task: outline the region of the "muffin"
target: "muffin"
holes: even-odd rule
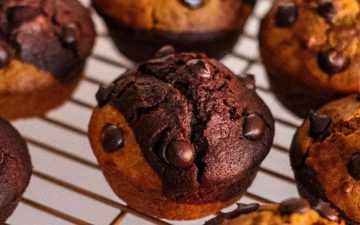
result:
[[[3,0],[0,4],[0,115],[8,119],[14,119],[42,115],[49,110],[60,105],[69,98],[80,80],[86,59],[91,52],[94,42],[95,34],[89,11],[82,6],[78,1],[68,0],[51,0],[47,1],[35,0],[30,1],[10,0]]]
[[[231,51],[243,29],[244,25],[254,6],[256,0],[158,0],[154,1],[148,0],[92,0],[92,4],[103,18],[109,28],[109,32],[115,43],[121,52],[129,58],[135,61],[142,61],[151,58],[156,51],[161,47],[168,44],[173,45],[178,51],[185,52],[191,51],[200,52],[204,52],[213,57],[220,58]]]
[[[143,63],[128,71],[107,87],[101,87],[96,95],[99,105],[94,111],[89,126],[89,137],[92,148],[107,179],[116,194],[130,206],[146,214],[167,219],[194,219],[214,213],[238,200],[253,181],[261,162],[268,153],[273,140],[274,122],[269,110],[255,92],[250,78],[246,81],[237,77],[228,69],[214,59],[210,59],[203,54],[189,53],[177,54],[158,52],[162,57],[152,59]]]
[[[306,117],[310,109],[316,109],[332,100],[356,93],[360,90],[360,44],[359,34],[360,30],[360,17],[357,16],[360,11],[360,3],[356,0],[311,0],[307,1],[295,0],[277,0],[268,14],[262,22],[260,34],[260,46],[261,54],[273,90],[281,102],[296,115]]]
[[[360,203],[359,201],[360,195],[360,97],[354,95],[328,104],[315,112],[311,112],[308,118],[298,130],[294,138],[290,153],[292,166],[294,171],[299,191],[301,195],[309,200],[312,204],[316,204],[320,199],[329,202],[341,212],[343,217],[347,220],[348,224],[356,225],[360,224]]]
[[[0,224],[5,224],[6,219],[10,216],[15,209],[21,199],[21,197],[29,183],[32,169],[30,157],[25,140],[21,136],[6,120],[0,118],[0,142],[1,146],[0,151],[0,188],[1,192],[0,203]]]
[[[329,206],[329,204],[322,202],[313,208],[311,208],[310,204],[307,200],[294,198],[285,201],[279,204],[265,205],[261,206],[258,204],[238,204],[237,210],[229,213],[223,213],[211,220],[205,223],[205,225],[278,225],[345,225],[345,223],[339,220],[337,211]]]

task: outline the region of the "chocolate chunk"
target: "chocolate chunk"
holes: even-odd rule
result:
[[[103,129],[102,138],[102,145],[105,150],[109,152],[114,152],[118,150],[124,146],[125,140],[124,134],[123,130],[119,127],[114,125],[108,125]]]
[[[350,60],[344,55],[334,49],[327,49],[329,50],[322,51],[318,53],[318,62],[321,69],[324,72],[331,75],[332,74],[339,73],[345,71],[350,64]]]
[[[265,128],[265,123],[261,116],[260,116],[256,114],[251,114],[247,116],[246,116],[243,129],[243,133],[245,137],[253,141],[255,141],[259,139],[263,135]]]
[[[323,17],[328,21],[330,22],[335,16],[336,14],[336,10],[335,6],[333,2],[333,0],[321,0],[317,9],[319,15]]]
[[[155,57],[159,57],[158,58],[162,57],[172,54],[176,53],[175,52],[175,51],[174,47],[170,45],[165,45],[167,46],[164,46],[161,48],[155,53]]]
[[[284,4],[279,6],[276,16],[276,25],[280,27],[288,27],[295,23],[296,19],[297,21],[298,13],[298,9],[294,3],[290,2]]]
[[[325,202],[320,202],[315,208],[315,209],[322,217],[327,219],[331,221],[337,221],[339,220],[339,216],[337,211],[333,208],[332,208],[330,204]]]
[[[166,158],[170,164],[178,168],[185,168],[191,166],[194,161],[194,150],[191,144],[187,142],[183,141],[179,141],[175,140],[170,143],[167,147],[166,152]]]
[[[348,164],[348,171],[349,173],[354,179],[359,180],[360,180],[360,153],[355,153],[351,158]]]
[[[327,130],[329,127],[331,123],[331,119],[328,115],[322,114],[323,115],[318,114],[312,110],[311,109],[309,116],[310,126],[309,133],[312,138],[317,139],[321,137]]]
[[[209,78],[211,77],[211,73],[209,64],[203,60],[199,59],[194,59],[189,61],[185,64],[187,65],[191,72],[194,76],[199,76],[205,78]]]
[[[11,54],[9,49],[4,43],[0,43],[0,68],[7,66],[10,63],[11,59]]]
[[[202,0],[181,0],[182,3],[188,7],[192,9],[196,9],[201,7],[202,5],[203,7],[204,1]]]
[[[278,210],[281,215],[289,215],[293,213],[304,213],[310,210],[311,208],[311,207],[310,203],[306,200],[304,199],[292,198],[281,203],[279,206]]]
[[[41,11],[40,10],[39,8],[23,7],[13,7],[15,8],[11,8],[8,12],[8,19],[11,24],[16,26],[20,25],[25,22],[33,19],[39,15]]]
[[[75,47],[77,43],[77,25],[73,23],[69,23],[71,24],[67,24],[64,28],[63,26],[62,31],[60,38],[61,38],[61,42],[67,47]]]
[[[96,99],[100,107],[104,106],[108,101],[114,89],[115,85],[116,84],[111,84],[107,86],[105,85],[101,85],[98,90],[96,94]]]

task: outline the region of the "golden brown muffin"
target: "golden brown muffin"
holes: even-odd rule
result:
[[[238,204],[238,209],[229,213],[224,213],[205,223],[205,225],[345,225],[345,222],[339,220],[338,213],[327,204],[323,202],[311,209],[310,203],[303,199],[297,199],[293,198],[285,201],[277,205],[273,204],[260,206],[259,204]]]
[[[6,0],[1,2],[0,9],[0,115],[8,119],[14,119],[42,115],[51,109],[60,105],[69,98],[80,80],[86,59],[91,52],[94,42],[95,34],[89,11],[82,6],[78,1],[66,0],[50,0],[44,1],[38,0],[32,1]]]
[[[236,42],[238,37],[241,32],[248,17],[251,14],[255,1],[251,0],[92,0],[93,5],[104,19],[108,26],[110,33],[121,52],[130,58],[136,61],[141,61],[151,58],[160,47],[168,44],[173,45],[178,51],[183,52],[193,51],[198,52],[205,52],[210,56],[220,58],[230,51]]]
[[[107,180],[116,194],[135,209],[149,215],[169,219],[194,219],[215,213],[238,200],[252,182],[262,161],[268,153],[273,139],[273,120],[269,110],[256,94],[253,88],[248,89],[244,80],[238,78],[220,63],[201,54],[191,53],[171,54],[145,62],[128,71],[107,87],[101,87],[96,95],[99,105],[94,111],[89,126],[89,137],[91,145]]]
[[[360,92],[360,19],[358,15],[360,11],[360,3],[356,0],[277,0],[267,16],[263,19],[260,34],[260,50],[272,87],[276,95],[284,105],[297,115],[303,117],[307,115],[310,109],[316,109],[328,102],[337,98],[351,94]]]
[[[312,112],[309,117],[298,130],[294,138],[291,150],[291,160],[299,190],[302,196],[308,199],[314,204],[320,199],[330,202],[334,207],[338,208],[349,224],[360,224],[360,142],[360,98],[356,96],[352,96],[329,103],[316,112]]]

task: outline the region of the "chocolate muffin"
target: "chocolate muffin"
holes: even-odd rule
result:
[[[25,140],[21,136],[11,125],[10,123],[1,118],[0,119],[0,142],[1,146],[0,151],[0,188],[1,192],[0,203],[0,224],[5,224],[6,219],[12,214],[21,198],[21,197],[29,183],[32,169],[30,157]]]
[[[351,224],[356,225],[360,224],[360,205],[359,201],[360,185],[360,103],[360,97],[355,96],[351,96],[328,104],[317,111],[310,113],[309,117],[298,130],[294,138],[291,150],[291,162],[295,175],[299,191],[302,196],[310,200],[312,204],[316,204],[320,199],[329,202],[341,212],[342,216]]]
[[[360,11],[360,3],[356,0],[311,0],[307,1],[297,0],[277,0],[268,14],[262,22],[260,34],[260,48],[263,61],[267,71],[272,88],[278,98],[286,107],[299,116],[306,117],[310,109],[316,109],[332,100],[360,91],[360,76],[359,72],[360,64],[360,19],[357,15]]]
[[[14,119],[41,115],[51,109],[60,105],[69,98],[80,80],[86,59],[91,52],[94,42],[95,34],[89,11],[82,6],[78,1],[70,0],[28,0],[24,1],[18,0],[2,0],[0,4],[0,115],[9,119]]]
[[[252,182],[262,161],[268,153],[273,140],[274,122],[269,110],[255,92],[251,84],[248,89],[245,80],[238,78],[222,64],[201,54],[191,53],[173,54],[168,51],[156,53],[162,56],[143,63],[128,71],[107,87],[101,87],[96,95],[99,105],[94,111],[89,126],[89,137],[92,147],[106,178],[115,192],[132,207],[146,214],[169,219],[194,219],[214,213],[238,200]]]
[[[223,213],[211,220],[205,223],[205,225],[277,225],[345,225],[344,221],[339,220],[338,212],[335,209],[331,208],[329,204],[322,202],[313,208],[311,208],[310,204],[307,200],[294,198],[285,201],[279,204],[265,205],[261,206],[258,204],[238,204],[237,210],[227,213]]]
[[[254,6],[256,0],[158,0],[154,1],[144,0],[92,0],[92,3],[95,8],[104,19],[109,29],[110,34],[120,51],[129,58],[136,61],[142,61],[151,58],[156,51],[161,47],[168,44],[173,45],[178,51],[185,52],[191,51],[200,52],[204,52],[213,57],[220,58],[231,51],[243,29],[244,25]]]

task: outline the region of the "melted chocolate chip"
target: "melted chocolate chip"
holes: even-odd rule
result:
[[[289,215],[293,213],[304,213],[310,210],[311,209],[311,205],[310,204],[307,200],[303,199],[300,199],[295,198],[284,201],[280,204],[278,210],[281,215]]]
[[[183,141],[179,141],[175,140],[170,143],[167,147],[166,152],[166,158],[169,163],[174,166],[178,168],[185,168],[191,166],[194,160],[194,150],[191,144],[187,142]]]
[[[330,21],[334,18],[336,14],[336,10],[335,6],[333,2],[333,0],[321,0],[317,9],[319,15],[323,17],[328,21]]]
[[[360,153],[355,153],[351,158],[348,164],[348,171],[349,173],[354,179],[359,180],[360,180]]]
[[[318,62],[321,69],[323,71],[328,74],[332,74],[339,73],[345,71],[350,64],[350,60],[345,56],[339,52],[334,49],[327,49],[329,50],[319,52],[318,57]]]
[[[188,7],[192,9],[196,9],[201,7],[202,5],[203,7],[204,1],[202,0],[181,0],[182,3]]]
[[[2,43],[0,43],[0,68],[7,66],[10,63],[11,59],[11,55],[10,51],[6,45]]]
[[[280,27],[288,27],[295,23],[296,19],[297,21],[298,13],[298,9],[294,3],[289,2],[279,6],[276,16],[276,25]]]
[[[160,58],[168,55],[176,53],[175,52],[175,51],[174,47],[170,45],[165,45],[167,46],[164,46],[158,50],[155,54],[155,57]]]
[[[103,85],[102,84],[99,88],[96,94],[96,99],[100,107],[104,106],[108,101],[114,89],[115,85],[113,83],[107,86]]]
[[[32,20],[33,19],[41,13],[39,12],[41,12],[39,8],[23,7],[13,7],[15,8],[11,8],[8,13],[8,19],[11,24],[17,26],[21,24],[26,21]]]
[[[327,115],[323,114],[323,115],[318,114],[315,112],[311,110],[309,116],[310,126],[309,133],[312,138],[317,139],[321,137],[327,130],[329,127],[331,123],[331,118]]]
[[[199,76],[205,78],[211,78],[211,73],[209,64],[205,61],[200,59],[195,59],[188,61],[186,64],[189,69],[190,69],[191,73],[195,76]]]
[[[4,152],[0,150],[0,166],[3,165],[3,164],[5,160],[5,156]]]
[[[246,116],[243,129],[243,133],[245,137],[253,141],[258,140],[263,135],[265,128],[265,123],[261,116],[260,116],[256,114],[251,114],[247,116]]]
[[[102,138],[102,145],[105,150],[109,152],[114,152],[118,150],[124,146],[125,140],[124,134],[123,130],[119,127],[114,125],[108,125],[103,129]]]
[[[67,24],[62,30],[61,37],[60,37],[63,44],[67,47],[72,47],[76,46],[77,40],[77,25],[73,23],[69,23],[71,24]]]
[[[331,221],[338,221],[339,219],[339,217],[338,213],[335,209],[331,207],[329,203],[324,202],[320,202],[315,208],[316,211],[323,217]]]

